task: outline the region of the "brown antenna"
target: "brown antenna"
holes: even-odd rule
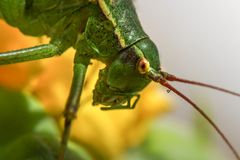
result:
[[[206,115],[206,113],[200,108],[191,100],[187,97],[177,90],[172,86],[168,83],[165,82],[164,84],[161,84],[166,87],[175,93],[179,96],[181,97],[190,104],[205,118],[213,127],[222,138],[229,147],[230,149],[238,160],[240,160],[240,157],[235,149],[223,133],[216,124],[212,121],[208,115]]]
[[[174,81],[184,83],[195,85],[204,87],[209,88],[223,92],[234,95],[235,96],[236,96],[240,97],[240,93],[237,93],[223,88],[216,86],[200,82],[189,80],[177,77],[174,75],[173,75],[163,72],[164,75],[166,80],[170,81]]]
[[[228,146],[235,156],[237,160],[240,160],[240,156],[238,154],[236,150],[230,142],[219,128],[207,114],[200,108],[189,98],[183,94],[167,82],[167,80],[172,81],[178,81],[180,82],[192,84],[206,87],[214,89],[227,93],[232,94],[238,96],[240,96],[240,94],[218,87],[214,86],[199,82],[191,81],[179,78],[173,75],[171,75],[165,72],[161,72],[160,74],[157,72],[153,70],[150,70],[148,73],[148,77],[154,81],[159,83],[175,93],[176,94],[182,98],[187,102],[197,111],[206,119],[221,137]]]

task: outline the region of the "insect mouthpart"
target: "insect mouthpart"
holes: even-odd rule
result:
[[[93,104],[94,105],[103,104],[101,105],[110,106],[124,103],[125,101],[126,103],[126,99],[122,97],[122,98],[118,96],[114,96],[108,95],[110,96],[105,95],[99,96],[101,95],[97,95],[100,97],[94,101]]]

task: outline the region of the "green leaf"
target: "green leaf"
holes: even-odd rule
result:
[[[128,152],[125,156],[127,160],[146,160],[144,159],[152,160],[156,160],[154,159],[161,160],[220,160],[222,159],[219,152],[216,150],[216,146],[210,143],[203,143],[199,140],[199,136],[196,136],[196,132],[186,127],[182,126],[178,123],[162,123],[159,125],[155,125],[151,130],[145,140],[144,143],[139,146],[128,151]]]
[[[40,133],[45,133],[55,135],[55,136],[59,134],[57,127],[53,119],[45,114],[40,104],[32,97],[23,93],[14,91],[10,91],[5,89],[0,88],[0,147],[5,145],[9,143],[19,137],[25,134],[33,132]]]
[[[56,160],[59,148],[60,136],[57,126],[55,121],[45,113],[41,106],[36,99],[29,95],[25,93],[15,91],[11,91],[6,89],[0,88],[0,159],[13,160]],[[80,160],[82,159],[87,160],[91,159],[87,152],[83,148],[78,145],[69,142],[69,147],[71,151],[67,151],[66,160]]]
[[[51,136],[53,135],[39,134],[29,134],[21,137],[17,139],[17,140],[10,144],[5,148],[0,156],[0,159],[15,160],[56,160],[58,155],[59,147],[59,141]],[[65,160],[89,160],[91,159],[89,155],[82,148],[78,147],[75,144],[73,152],[72,148],[70,152],[69,149],[66,153]]]

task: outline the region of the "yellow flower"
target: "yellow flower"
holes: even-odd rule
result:
[[[122,110],[106,111],[102,111],[97,107],[92,107],[90,99],[82,105],[78,113],[77,119],[74,121],[72,131],[72,137],[76,140],[91,147],[98,151],[98,157],[100,153],[104,159],[111,159],[115,158],[120,154],[126,149],[138,145],[142,141],[147,131],[148,125],[151,119],[158,116],[163,113],[169,110],[169,100],[166,95],[157,90],[155,85],[153,83],[143,91],[142,96],[140,101],[134,110]],[[82,94],[89,94],[87,91]],[[146,94],[151,96],[146,96]]]
[[[77,118],[73,123],[71,135],[72,139],[82,144],[92,151],[92,154],[97,158],[101,157],[105,159],[112,159],[116,157],[128,148],[139,144],[143,139],[148,127],[149,122],[154,118],[169,110],[170,101],[166,94],[159,91],[159,85],[151,83],[147,88],[142,91],[140,100],[135,109],[133,110],[125,110],[103,111],[100,110],[99,106],[92,106],[92,91],[98,76],[99,69],[104,67],[104,65],[96,61],[92,61],[94,65],[90,65],[87,74],[82,96],[81,97],[80,107]],[[60,117],[64,108],[64,105],[68,95],[72,76],[73,60],[74,50],[70,49],[60,57],[51,58],[46,60],[33,61],[35,63],[21,63],[23,64],[8,66],[11,68],[0,67],[0,84],[7,87],[24,88],[36,96],[43,105],[47,112],[59,119],[60,124],[62,124],[62,119]],[[0,32],[0,43],[2,39],[3,32],[7,35],[11,34],[9,41],[3,40],[7,43],[0,47],[1,50],[10,50],[23,47],[36,45],[38,40],[33,38],[35,44],[32,44],[32,38],[30,39],[16,38],[21,36],[19,34],[14,28],[14,30],[7,28],[5,23],[1,22]],[[33,76],[31,70],[37,66],[42,69]],[[22,76],[21,83],[17,81],[19,76]],[[25,69],[17,70],[19,66]],[[3,48],[6,46],[11,46],[7,48]],[[43,42],[47,42],[45,38]],[[17,43],[19,46],[15,47]],[[11,85],[7,84],[11,82]]]

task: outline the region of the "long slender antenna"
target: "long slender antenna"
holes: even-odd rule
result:
[[[204,83],[200,82],[193,81],[177,77],[174,75],[169,74],[164,72],[165,78],[166,80],[171,81],[175,81],[185,83],[194,85],[201,86],[209,88],[223,92],[234,95],[240,97],[240,93],[234,92],[220,87]]]
[[[167,88],[171,90],[176,94],[182,98],[186,101],[204,117],[212,126],[222,138],[228,146],[233,153],[237,159],[238,160],[240,160],[240,157],[235,149],[223,133],[219,128],[211,119],[203,110],[196,105],[193,101],[176,89],[165,80],[161,79],[160,78],[158,82]]]

